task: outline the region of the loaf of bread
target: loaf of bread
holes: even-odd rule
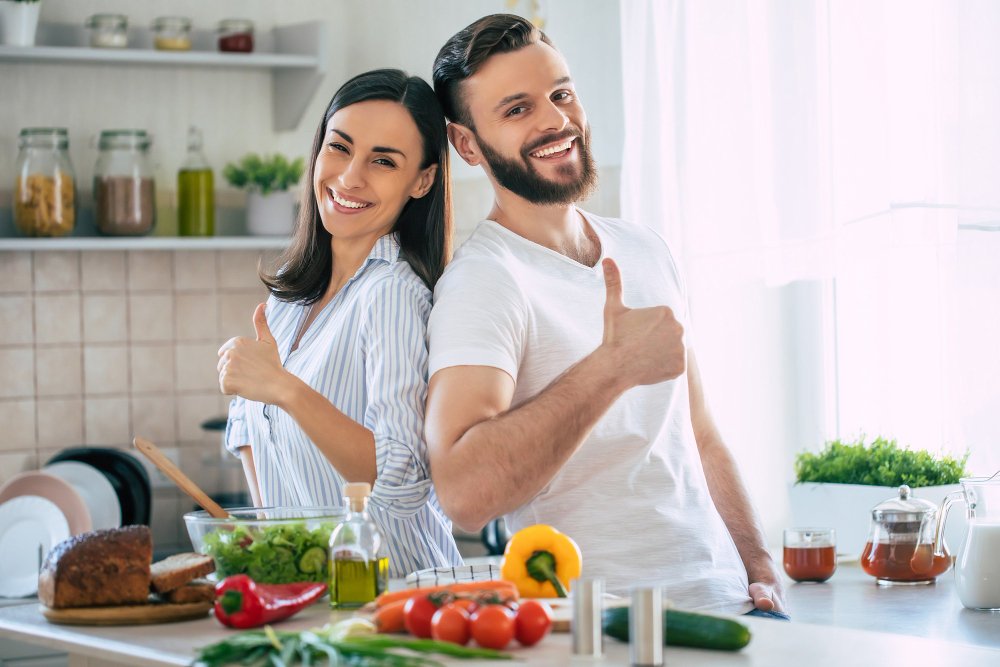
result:
[[[60,543],[48,552],[39,576],[38,597],[43,604],[54,609],[74,607],[104,606],[147,603],[151,576],[152,539],[149,527],[137,525],[83,533]]]
[[[194,553],[181,553],[169,557],[152,565],[151,569],[152,587],[154,591],[162,594],[180,588],[195,578],[203,577],[215,571],[214,559],[210,556]]]
[[[213,601],[215,597],[214,590],[214,584],[204,579],[198,579],[189,582],[180,587],[160,595],[166,602],[178,604],[186,604],[198,602],[209,602]]]

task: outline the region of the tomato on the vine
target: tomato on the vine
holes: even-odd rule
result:
[[[476,643],[485,648],[490,648],[500,650],[506,647],[515,636],[515,615],[510,609],[501,605],[487,605],[478,609],[471,617],[471,634]]]
[[[552,615],[549,606],[543,602],[532,600],[525,600],[520,605],[516,613],[515,626],[515,632],[518,642],[525,646],[532,646],[538,642],[547,635],[552,625]]]
[[[416,596],[409,599],[404,606],[404,626],[409,633],[419,638],[431,639],[431,627],[432,619],[438,608],[431,599],[426,596]]]
[[[436,640],[449,642],[465,646],[470,637],[470,615],[460,606],[454,603],[443,606],[434,613],[431,622],[431,637]]]

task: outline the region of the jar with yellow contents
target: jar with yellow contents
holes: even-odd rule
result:
[[[68,152],[68,133],[66,128],[23,128],[19,136],[19,155],[16,163],[13,210],[15,226],[23,235],[37,237],[63,236],[72,233],[76,219],[75,202],[75,178]]]

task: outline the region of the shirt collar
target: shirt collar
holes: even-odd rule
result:
[[[395,263],[398,259],[400,251],[400,246],[397,233],[392,232],[379,238],[375,243],[365,261],[365,265],[372,263],[374,261],[382,261],[390,265]]]

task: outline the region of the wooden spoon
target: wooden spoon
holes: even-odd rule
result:
[[[137,436],[133,442],[135,447],[144,455],[162,472],[214,518],[230,518],[230,514],[213,500],[187,476],[152,442]]]

